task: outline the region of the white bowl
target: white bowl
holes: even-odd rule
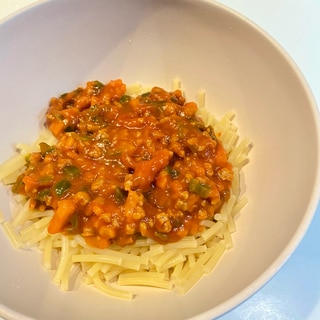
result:
[[[212,319],[231,309],[255,292],[272,277],[294,250],[304,234],[311,220],[318,200],[319,188],[319,127],[315,103],[306,83],[296,66],[279,46],[261,30],[241,16],[218,4],[209,1],[111,0],[57,0],[43,2],[2,23],[0,27],[0,60],[1,130],[0,161],[4,161],[14,153],[13,144],[19,141],[32,142],[36,137],[40,126],[39,122],[45,111],[49,98],[71,90],[89,80],[106,81],[120,77],[127,83],[137,82],[170,88],[172,78],[180,78],[189,100],[193,100],[198,89],[206,90],[208,109],[219,117],[231,109],[236,111],[236,121],[241,137],[249,136],[255,145],[250,154],[250,163],[245,169],[244,190],[251,201],[237,221],[238,230],[233,237],[235,247],[224,256],[213,273],[206,277],[184,296],[150,289],[141,290],[139,297],[130,302],[109,298],[90,288],[77,284],[73,291],[63,292],[52,282],[50,274],[42,267],[39,252],[14,250],[2,231],[0,235],[1,251],[0,276],[0,316],[10,319],[131,319]],[[9,217],[8,195],[1,189],[1,210]]]

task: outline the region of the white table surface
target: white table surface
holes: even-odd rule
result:
[[[273,279],[268,282],[262,289],[238,307],[218,319],[221,320],[320,320],[320,207],[319,205],[313,221],[303,240],[295,252]],[[309,84],[319,106],[320,106],[320,0],[218,0],[222,3],[241,13],[268,32],[291,56],[300,68]],[[14,13],[37,1],[35,0],[0,0],[0,19]]]

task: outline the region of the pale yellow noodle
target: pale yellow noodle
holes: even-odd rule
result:
[[[145,286],[149,286],[156,287],[169,290],[172,289],[172,284],[169,280],[165,280],[165,275],[160,273],[154,272],[138,272],[134,273],[130,272],[131,273],[123,273],[119,275],[118,280],[118,284],[124,286],[130,286],[134,285]]]
[[[132,300],[133,298],[133,293],[126,291],[117,289],[108,284],[100,279],[99,275],[95,275],[92,279],[93,283],[94,283],[95,287],[101,291],[106,294],[114,297],[123,299]]]
[[[1,165],[0,166],[0,181],[7,177],[24,166],[25,162],[25,157],[20,154],[18,154],[16,155]]]

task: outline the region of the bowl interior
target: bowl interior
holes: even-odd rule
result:
[[[10,318],[56,319],[62,315],[67,318],[88,319],[103,319],[107,314],[110,319],[145,319],[147,313],[154,319],[183,319],[187,318],[212,319],[238,304],[262,286],[277,270],[294,249],[308,226],[317,200],[319,173],[319,133],[314,102],[300,73],[284,52],[267,36],[244,18],[217,4],[207,1],[111,0],[57,0],[44,2],[0,24],[0,89],[2,101],[0,160],[4,161],[13,154],[15,142],[31,142],[36,138],[49,98],[71,90],[89,80],[106,81],[121,77],[125,83],[140,82],[144,84],[161,86],[170,89],[172,79],[180,78],[188,100],[194,100],[199,89],[205,89],[208,109],[218,117],[233,109],[236,113],[236,121],[241,137],[249,137],[255,146],[250,154],[250,164],[245,168],[242,186],[250,201],[237,221],[238,230],[233,237],[235,247],[225,255],[214,272],[202,280],[185,296],[152,289],[138,289],[139,296],[131,302],[108,298],[77,281],[72,292],[63,292],[51,281],[50,274],[41,267],[41,258],[39,252],[15,251],[1,231],[0,236],[2,259],[0,266],[0,313]],[[1,188],[1,210],[9,217],[8,196]]]

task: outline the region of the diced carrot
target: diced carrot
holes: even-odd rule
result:
[[[227,154],[224,148],[221,143],[218,143],[216,147],[215,162],[216,166],[221,167],[222,167],[226,166],[227,160]]]
[[[29,176],[24,176],[22,180],[25,186],[24,187],[26,193],[28,194],[32,194],[35,189],[36,191],[39,184],[38,183],[33,177]]]
[[[134,173],[133,174],[133,180],[132,189],[140,189],[143,191],[147,191],[151,187],[150,184],[155,178],[158,173],[169,164],[169,162],[173,155],[172,151],[164,150],[156,151],[152,159],[146,161],[142,161],[136,164]]]
[[[49,128],[51,132],[52,132],[55,137],[58,137],[59,136],[61,132],[63,132],[65,126],[63,122],[54,122],[50,124]]]
[[[87,236],[89,237],[85,237],[86,243],[91,246],[94,247],[101,249],[103,249],[107,248],[110,244],[110,240],[105,238],[103,238],[99,236]]]
[[[74,213],[76,209],[76,204],[75,200],[69,199],[64,199],[59,201],[58,202],[58,206],[50,222],[48,227],[48,231],[50,234],[54,234],[62,231],[69,219]]]

